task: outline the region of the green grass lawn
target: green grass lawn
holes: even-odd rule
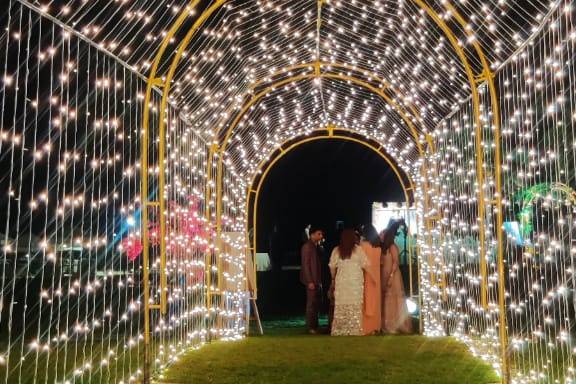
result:
[[[45,353],[39,353],[37,363],[35,352],[30,352],[24,356],[23,360],[16,350],[11,356],[12,365],[7,373],[6,366],[0,364],[0,382],[25,384],[40,383],[61,383],[67,380],[76,384],[91,383],[116,383],[127,378],[142,366],[143,356],[142,352],[136,348],[124,351],[121,347],[112,349],[118,351],[117,355],[109,359],[109,363],[104,366],[99,365],[109,349],[105,346],[103,350],[100,342],[95,342],[92,346],[87,344],[84,351],[81,343],[75,355],[74,350],[75,346],[72,342],[67,353],[61,350],[52,351],[49,362]],[[82,367],[85,363],[90,363],[94,368],[88,373],[81,375],[74,375],[74,369]],[[15,365],[20,359],[22,367]]]
[[[307,335],[293,328],[288,330],[274,330],[261,337],[250,337],[238,342],[216,342],[182,356],[180,360],[163,374],[162,382],[178,384],[192,383],[229,384],[270,384],[274,383],[293,384],[385,383],[438,384],[477,384],[498,382],[498,378],[490,367],[469,354],[465,346],[450,338],[428,338],[420,336],[331,337],[326,335]]]

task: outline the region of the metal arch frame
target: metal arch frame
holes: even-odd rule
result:
[[[141,185],[141,226],[143,249],[142,263],[143,267],[144,333],[143,338],[144,343],[143,382],[146,384],[150,383],[150,311],[158,308],[163,316],[167,311],[167,277],[165,272],[166,262],[166,243],[165,202],[162,195],[165,188],[165,169],[164,165],[166,144],[165,125],[164,117],[168,103],[168,96],[170,89],[170,82],[175,70],[175,66],[171,67],[171,71],[166,78],[157,77],[158,69],[171,40],[201,0],[191,0],[189,4],[185,7],[163,39],[153,61],[147,83],[143,109],[141,148],[141,165],[140,169]],[[150,134],[150,111],[152,94],[154,87],[162,87],[162,96],[160,108],[160,116],[158,120],[159,143],[158,156],[158,168],[159,166],[157,201],[150,201],[148,194],[148,173],[149,169],[148,158],[149,144],[153,139]],[[148,206],[157,206],[159,211],[160,229],[160,262],[161,266],[160,275],[160,304],[150,303],[149,250]],[[189,41],[205,20],[209,18],[213,11],[220,7],[227,0],[216,0],[214,4],[201,14],[193,24],[189,32],[186,36]],[[177,51],[175,62],[179,61],[187,44],[182,44]]]
[[[153,308],[149,301],[149,254],[147,236],[147,205],[160,205],[160,218],[163,223],[164,203],[160,197],[158,202],[148,202],[148,160],[150,105],[153,86],[162,86],[163,90],[160,112],[159,125],[160,138],[159,143],[159,187],[162,192],[164,188],[164,156],[165,146],[164,117],[173,76],[185,50],[201,24],[228,0],[215,0],[213,4],[201,13],[182,40],[174,57],[167,75],[162,78],[157,76],[158,68],[170,41],[178,31],[188,16],[201,0],[192,0],[183,10],[163,39],[158,52],[153,61],[146,89],[143,122],[141,182],[142,215],[144,282],[145,326],[144,343],[146,351],[149,344],[149,311]],[[499,325],[502,371],[502,383],[509,383],[505,302],[502,226],[503,222],[500,137],[500,129],[498,99],[492,73],[481,47],[468,28],[465,20],[447,1],[444,5],[463,29],[464,33],[470,38],[483,67],[482,73],[476,77],[468,62],[466,54],[460,45],[456,36],[440,16],[423,0],[410,0],[426,12],[447,37],[465,69],[471,88],[475,119],[477,143],[481,144],[480,105],[476,83],[485,81],[488,85],[492,110],[492,125],[496,145],[495,154],[495,175],[496,183],[495,200],[497,220],[497,227],[499,290]],[[483,183],[483,149],[477,145],[477,169],[481,171],[477,176],[479,183],[479,211],[484,212]],[[163,314],[166,310],[165,279],[161,279],[161,301],[160,308]],[[145,360],[144,379],[146,383],[149,379],[147,355],[145,351]],[[165,265],[165,246],[161,242],[161,264]],[[485,290],[485,278],[486,270],[480,266],[483,274],[482,286]],[[482,213],[480,222],[481,232],[483,237],[484,217]],[[210,217],[208,208],[206,217]]]
[[[476,158],[476,171],[479,188],[478,189],[479,240],[480,250],[480,255],[479,259],[481,278],[481,304],[485,311],[488,307],[487,278],[487,268],[485,252],[485,200],[483,187],[484,183],[484,172],[483,168],[484,158],[482,143],[482,128],[480,116],[480,98],[477,83],[485,78],[476,76],[469,62],[466,54],[460,45],[457,38],[452,31],[440,16],[427,4],[421,0],[412,0],[420,6],[436,23],[444,32],[453,47],[455,52],[460,59],[466,73],[471,90],[474,115]],[[450,11],[454,12],[454,16],[465,32],[470,38],[471,36],[466,26],[467,24],[457,11],[446,2],[445,4]],[[471,39],[475,42],[474,47],[482,62],[485,76],[490,70],[481,48],[477,43],[474,38]],[[427,222],[427,226],[431,227],[431,223]],[[489,79],[491,80],[492,76],[490,71]]]
[[[235,117],[232,123],[227,129],[222,145],[213,144],[210,149],[209,157],[209,162],[207,168],[208,179],[207,196],[211,196],[212,192],[210,189],[213,163],[213,158],[217,156],[216,177],[216,238],[218,243],[221,236],[221,230],[223,175],[223,165],[225,150],[234,130],[239,124],[242,119],[250,110],[261,99],[280,87],[288,85],[302,80],[306,80],[318,78],[325,78],[350,82],[362,87],[382,98],[387,104],[392,105],[395,110],[409,127],[420,155],[424,154],[424,150],[419,140],[420,136],[412,121],[400,106],[381,89],[374,86],[373,85],[355,77],[346,75],[320,72],[320,67],[328,64],[319,62],[300,65],[305,68],[312,66],[316,69],[314,73],[308,73],[289,77],[270,84],[264,89],[252,97],[248,102],[244,104],[240,111]],[[429,150],[433,150],[433,144],[431,135],[424,133]],[[280,70],[276,74],[286,73],[298,66],[294,66],[287,69]],[[212,292],[209,289],[208,296],[208,303],[211,303]],[[221,280],[220,275],[221,269],[219,267],[219,283]],[[252,257],[248,253],[245,257]],[[376,78],[374,74],[372,78]],[[381,82],[385,83],[382,79]]]
[[[250,85],[250,89],[253,90],[264,83],[271,82],[271,79],[284,74],[290,74],[292,71],[300,69],[314,69],[314,72],[317,76],[321,74],[321,68],[325,67],[328,69],[334,68],[357,72],[383,85],[382,90],[392,90],[397,97],[404,103],[409,104],[408,107],[412,113],[418,120],[421,119],[420,113],[414,105],[409,103],[406,103],[404,95],[394,89],[388,81],[365,69],[344,63],[334,62],[324,62],[319,61],[313,62],[292,65],[282,68],[266,77],[257,81]],[[422,132],[430,146],[433,147],[433,141],[429,133]],[[355,76],[351,76],[357,79],[362,80]],[[395,108],[400,106],[396,105]]]
[[[267,87],[252,97],[247,103],[242,106],[241,110],[235,117],[231,125],[227,128],[225,137],[221,146],[213,142],[208,155],[207,173],[208,177],[206,195],[211,197],[212,193],[210,186],[212,181],[213,163],[215,157],[217,158],[216,173],[216,242],[220,243],[222,224],[221,226],[222,206],[223,172],[223,166],[225,150],[234,130],[243,118],[258,101],[280,87],[304,80],[319,78],[325,78],[351,82],[375,94],[384,100],[387,104],[391,105],[410,129],[411,136],[413,137],[420,155],[424,153],[420,140],[420,135],[412,121],[401,106],[381,89],[356,77],[335,73],[320,72],[322,66],[342,68],[358,71],[383,84],[389,89],[386,81],[371,73],[368,74],[345,64],[335,64],[316,62],[287,67],[276,72],[267,78],[287,73],[294,69],[311,67],[315,69],[314,73],[301,74],[282,79],[267,85]],[[207,273],[208,285],[207,301],[209,306],[212,302],[211,275]],[[433,150],[434,146],[432,138],[428,133],[422,131],[429,150]],[[218,257],[218,292],[220,292],[221,270],[221,259]],[[410,263],[409,267],[410,279],[410,293],[413,294],[412,273],[412,266]],[[264,83],[265,79],[252,84],[252,89]],[[252,257],[248,243],[246,257]],[[358,135],[358,133],[351,130],[337,128],[341,131],[348,131]],[[331,126],[326,129],[333,132],[336,128]],[[256,285],[251,291],[256,297]],[[419,116],[418,111],[414,115]],[[410,202],[407,197],[407,205]],[[248,232],[245,236],[248,240]],[[249,195],[246,200],[249,201]]]
[[[271,83],[264,89],[255,95],[246,103],[242,107],[240,111],[226,130],[225,136],[221,145],[216,144],[211,147],[209,159],[212,159],[216,154],[218,158],[216,181],[216,192],[217,196],[216,209],[217,230],[219,231],[220,225],[221,204],[222,172],[224,154],[232,134],[243,118],[257,102],[271,92],[279,88],[299,81],[320,78],[339,80],[353,83],[373,93],[382,98],[385,102],[393,107],[410,129],[411,134],[414,139],[420,155],[424,155],[424,150],[420,142],[420,136],[412,121],[401,107],[381,89],[367,82],[352,76],[332,73],[318,72],[321,66],[329,64],[319,62],[301,65],[304,67],[308,67],[312,65],[316,65],[318,70],[313,73],[302,74],[288,77]],[[429,146],[429,149],[433,150],[433,142],[429,134],[424,133],[425,139]],[[285,73],[290,71],[293,67],[281,70],[276,73]]]
[[[314,73],[308,73],[293,76],[279,80],[270,84],[264,89],[252,97],[248,102],[243,105],[241,109],[227,129],[225,137],[221,145],[214,143],[211,147],[209,152],[207,170],[208,179],[206,195],[211,197],[212,193],[210,186],[212,181],[213,161],[216,156],[217,160],[216,171],[216,238],[218,243],[221,236],[221,232],[223,168],[224,155],[229,141],[235,128],[237,127],[242,119],[260,99],[267,96],[271,92],[279,88],[299,81],[320,78],[325,78],[350,82],[364,88],[382,98],[387,104],[391,105],[410,129],[411,135],[413,137],[420,155],[424,154],[424,150],[420,142],[420,136],[412,121],[401,106],[381,89],[367,82],[352,76],[334,73],[323,73],[319,71],[322,65],[331,66],[331,64],[316,62],[317,63],[301,64],[300,67],[306,68],[312,66],[315,68]],[[423,133],[429,149],[433,151],[433,142],[431,137],[428,133]],[[292,66],[287,69],[280,69],[275,75],[286,73],[300,66]],[[208,295],[208,302],[210,305],[212,293],[209,288]],[[211,285],[211,275],[208,273],[208,281],[207,285]],[[219,271],[219,282],[221,281],[220,274],[222,269],[218,267]],[[375,75],[371,74],[372,78],[377,79]],[[255,84],[261,84],[265,81],[260,81]],[[386,83],[383,79],[379,82]],[[220,265],[220,258],[217,263]],[[247,257],[251,257],[248,253]]]
[[[401,185],[404,195],[407,208],[411,206],[410,194],[413,200],[414,183],[410,175],[406,172],[400,169],[383,147],[377,140],[364,136],[353,130],[345,128],[329,125],[329,126],[311,131],[310,136],[304,135],[300,135],[292,137],[282,142],[272,151],[270,156],[260,162],[248,186],[245,213],[245,221],[248,226],[250,216],[252,216],[253,240],[248,235],[248,227],[246,227],[246,241],[247,249],[255,254],[257,245],[257,209],[260,192],[266,178],[268,174],[275,164],[283,158],[288,153],[302,145],[307,143],[324,140],[339,140],[357,143],[377,153],[392,169]],[[410,295],[413,296],[412,271],[411,263],[409,267],[410,281]],[[253,291],[257,297],[257,287],[253,287]],[[254,199],[252,203],[250,197],[254,194]],[[256,264],[252,263],[255,270]],[[257,271],[253,270],[254,276]]]
[[[417,146],[419,154],[422,155],[424,151],[420,142],[418,132],[412,122],[409,118],[393,99],[388,96],[383,90],[355,77],[346,75],[326,73],[309,73],[289,77],[278,81],[271,84],[250,99],[241,109],[227,129],[225,136],[221,145],[212,145],[209,157],[211,160],[216,154],[218,158],[216,177],[216,196],[217,194],[216,209],[217,231],[219,231],[220,225],[221,204],[220,203],[221,198],[223,158],[234,129],[238,126],[244,116],[249,112],[252,107],[271,92],[279,88],[299,81],[320,78],[324,78],[351,82],[368,90],[380,97],[386,102],[394,107],[402,119],[408,126]],[[426,141],[431,144],[432,140],[427,134]],[[210,177],[207,184],[210,184]],[[212,173],[208,172],[209,177]]]
[[[249,110],[255,104],[262,98],[266,96],[271,92],[281,87],[304,80],[319,79],[326,79],[339,80],[353,83],[381,97],[385,102],[393,107],[409,128],[421,155],[423,153],[423,149],[419,139],[419,134],[412,121],[398,103],[384,92],[384,90],[358,78],[353,76],[334,73],[321,72],[319,73],[314,72],[292,76],[273,82],[251,98],[248,102],[243,105],[241,109],[232,122],[226,129],[224,138],[221,145],[218,146],[218,151],[224,154],[231,136],[234,130]],[[425,139],[431,147],[433,144],[430,134],[424,133]],[[318,63],[318,65],[326,65],[324,64]]]

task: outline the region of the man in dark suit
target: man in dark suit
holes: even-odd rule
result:
[[[309,238],[301,248],[301,264],[300,279],[306,288],[306,295],[307,299],[306,306],[306,324],[309,333],[314,334],[318,332],[318,321],[322,280],[322,262],[317,248],[324,235],[322,229],[315,227],[311,227]]]

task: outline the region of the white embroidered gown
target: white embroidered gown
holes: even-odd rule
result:
[[[336,278],[334,295],[335,299],[334,316],[332,325],[331,334],[336,336],[341,335],[363,335],[362,318],[362,313],[364,282],[364,275],[363,271],[369,264],[368,258],[360,246],[356,246],[353,251],[349,259],[341,259],[338,247],[334,249],[331,255],[329,266],[332,272],[336,271]]]

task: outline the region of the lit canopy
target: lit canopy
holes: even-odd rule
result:
[[[212,12],[186,49],[174,76],[169,97],[171,105],[179,110],[182,118],[208,141],[213,141],[226,149],[226,161],[241,175],[252,176],[255,166],[282,142],[320,128],[332,126],[356,130],[381,142],[392,157],[407,170],[418,161],[418,151],[426,151],[426,134],[433,132],[441,120],[468,98],[471,92],[466,70],[453,44],[457,44],[466,53],[475,76],[481,74],[482,66],[472,47],[473,42],[479,44],[492,68],[496,68],[537,29],[548,10],[548,2],[470,1],[425,3],[421,1],[323,1],[298,0],[294,1],[222,1],[211,9],[205,3],[178,1],[153,2],[107,1],[74,1],[43,6],[44,10],[128,63],[145,76],[162,37],[180,13],[189,12],[189,18],[169,44],[175,50],[189,25],[206,9]],[[443,22],[455,35],[456,41],[451,41],[438,24]],[[164,73],[171,61],[166,58],[158,73]],[[428,7],[442,17],[436,21],[428,11]],[[463,18],[465,29],[455,15]]]

